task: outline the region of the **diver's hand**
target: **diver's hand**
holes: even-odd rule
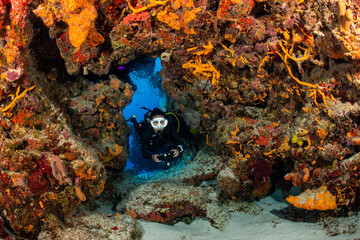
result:
[[[158,162],[156,163],[163,162],[159,159],[158,158],[158,154],[154,154],[153,156],[152,154],[152,159],[156,162]]]
[[[172,149],[171,151],[173,155],[174,158],[178,157],[180,153],[181,152],[177,149]]]

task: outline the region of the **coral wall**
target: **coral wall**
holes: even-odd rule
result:
[[[265,196],[273,184],[298,186],[302,190],[326,189],[327,195],[336,200],[331,209],[345,206],[351,208],[358,200],[360,179],[358,149],[360,144],[359,121],[360,107],[358,102],[360,45],[359,0],[312,1],[294,0],[226,0],[170,1],[140,0],[136,1],[114,0],[99,1],[95,0],[13,1],[1,0],[0,5],[0,65],[1,69],[0,98],[1,111],[0,126],[1,207],[5,209],[4,218],[11,223],[14,230],[23,234],[35,235],[45,213],[57,211],[65,214],[86,198],[101,193],[105,182],[104,164],[122,170],[127,154],[127,141],[129,130],[121,115],[121,110],[130,100],[133,93],[130,86],[113,76],[108,76],[94,85],[86,81],[87,74],[105,75],[111,67],[124,64],[142,53],[162,58],[163,88],[168,95],[180,104],[180,110],[200,113],[201,122],[199,128],[211,149],[222,154],[226,160],[226,172],[231,172],[232,180],[222,183],[223,189],[232,189],[226,193],[234,196],[257,197]],[[44,73],[40,68],[41,56],[53,53],[46,49],[33,53],[30,44],[51,40],[38,37],[35,22],[41,20],[48,30],[48,35],[54,40],[68,75],[60,73],[63,69],[54,68]],[[306,206],[294,203],[307,209],[323,209],[323,206]],[[226,187],[227,182],[236,182],[236,188]]]

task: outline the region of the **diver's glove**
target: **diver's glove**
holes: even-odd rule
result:
[[[181,152],[182,153],[183,152],[183,148],[182,145],[178,145],[178,146],[170,151],[171,153],[171,157],[174,157],[175,158],[179,156]]]

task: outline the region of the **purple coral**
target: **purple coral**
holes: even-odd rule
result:
[[[265,182],[266,182],[271,173],[272,172],[271,167],[267,162],[263,160],[261,160],[254,162],[251,166],[252,168],[251,173],[254,177],[253,186],[254,188],[258,188],[260,186]]]
[[[19,67],[15,69],[8,69],[8,71],[6,73],[6,79],[11,82],[15,81],[19,79],[23,71],[22,68]]]

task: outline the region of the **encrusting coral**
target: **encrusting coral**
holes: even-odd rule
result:
[[[201,8],[196,8],[195,9],[193,0],[188,1],[184,1],[176,0],[177,1],[172,1],[171,5],[166,7],[163,11],[158,13],[157,15],[157,19],[162,22],[166,23],[168,25],[172,28],[178,30],[183,29],[185,30],[183,30],[185,34],[195,34],[195,30],[193,28],[189,28],[188,24],[198,16],[196,16],[201,10]]]

